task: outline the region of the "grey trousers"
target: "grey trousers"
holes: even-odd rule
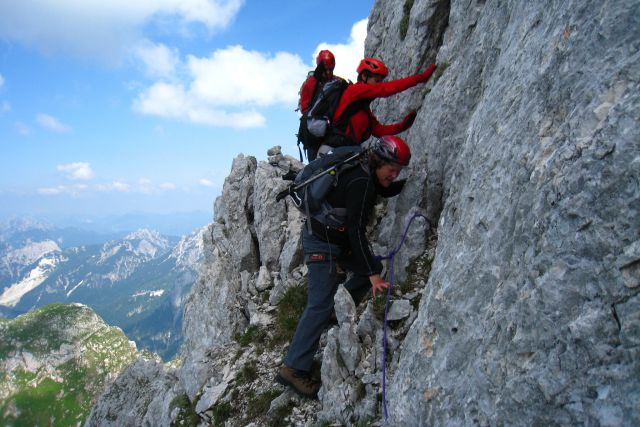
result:
[[[285,365],[291,368],[310,372],[314,356],[318,348],[320,336],[329,322],[334,306],[334,296],[338,287],[337,278],[337,264],[346,269],[349,268],[340,247],[321,240],[308,231],[307,227],[303,227],[303,250],[307,260],[308,274],[307,303],[304,311],[299,321],[285,360]],[[369,277],[353,273],[344,285],[351,294],[356,304],[360,302],[370,289]]]

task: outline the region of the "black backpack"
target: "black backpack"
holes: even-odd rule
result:
[[[322,224],[335,228],[340,228],[344,226],[346,219],[346,210],[342,208],[333,208],[326,200],[329,191],[337,185],[340,174],[359,165],[359,160],[367,151],[360,146],[352,146],[336,147],[323,156],[316,158],[299,171],[291,185],[275,197],[277,201],[289,195],[298,209],[308,218],[314,218]]]
[[[309,149],[317,151],[322,144],[335,147],[358,144],[346,135],[350,119],[357,111],[368,108],[371,99],[362,99],[349,104],[335,122],[332,120],[342,95],[351,82],[340,77],[320,85],[316,86],[309,110],[300,119],[300,124],[297,136],[301,162],[303,160],[300,148],[301,143],[306,153]]]
[[[331,121],[343,92],[351,83],[340,78],[336,78],[323,84],[318,84],[315,91],[308,111],[300,119],[300,124],[298,132],[298,145],[302,144],[305,150],[311,149],[317,151],[330,131]]]

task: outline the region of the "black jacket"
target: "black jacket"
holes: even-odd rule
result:
[[[397,195],[404,185],[404,181],[394,182],[390,188],[380,187],[374,172],[370,173],[365,166],[360,165],[341,174],[336,187],[332,190],[326,198],[330,205],[336,208],[346,208],[347,213],[346,230],[340,231],[332,230],[328,232],[314,227],[314,234],[318,237],[343,246],[345,255],[344,260],[354,272],[369,276],[381,272],[383,268],[381,262],[375,259],[371,251],[369,242],[366,236],[366,228],[375,204],[377,195],[385,197],[391,197]]]

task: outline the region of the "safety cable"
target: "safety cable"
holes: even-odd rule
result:
[[[382,351],[383,355],[382,362],[382,399],[385,422],[388,418],[386,392],[386,368],[387,346],[387,334],[388,312],[391,292],[393,285],[394,259],[404,243],[407,237],[409,229],[413,221],[418,217],[422,217],[429,225],[429,221],[426,216],[417,213],[412,216],[407,225],[401,240],[397,247],[384,257],[376,257],[380,260],[389,260],[389,285],[386,297],[384,319]]]

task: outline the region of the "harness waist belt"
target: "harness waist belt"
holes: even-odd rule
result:
[[[319,221],[313,218],[308,219],[310,222],[312,231],[315,237],[319,238],[320,240],[335,244],[342,245],[348,242],[348,236],[346,227],[336,228],[328,226],[323,224]]]
[[[331,260],[334,261],[338,258],[335,256],[324,253],[312,253],[314,254],[309,254],[305,255],[304,263],[315,262],[323,262]]]

